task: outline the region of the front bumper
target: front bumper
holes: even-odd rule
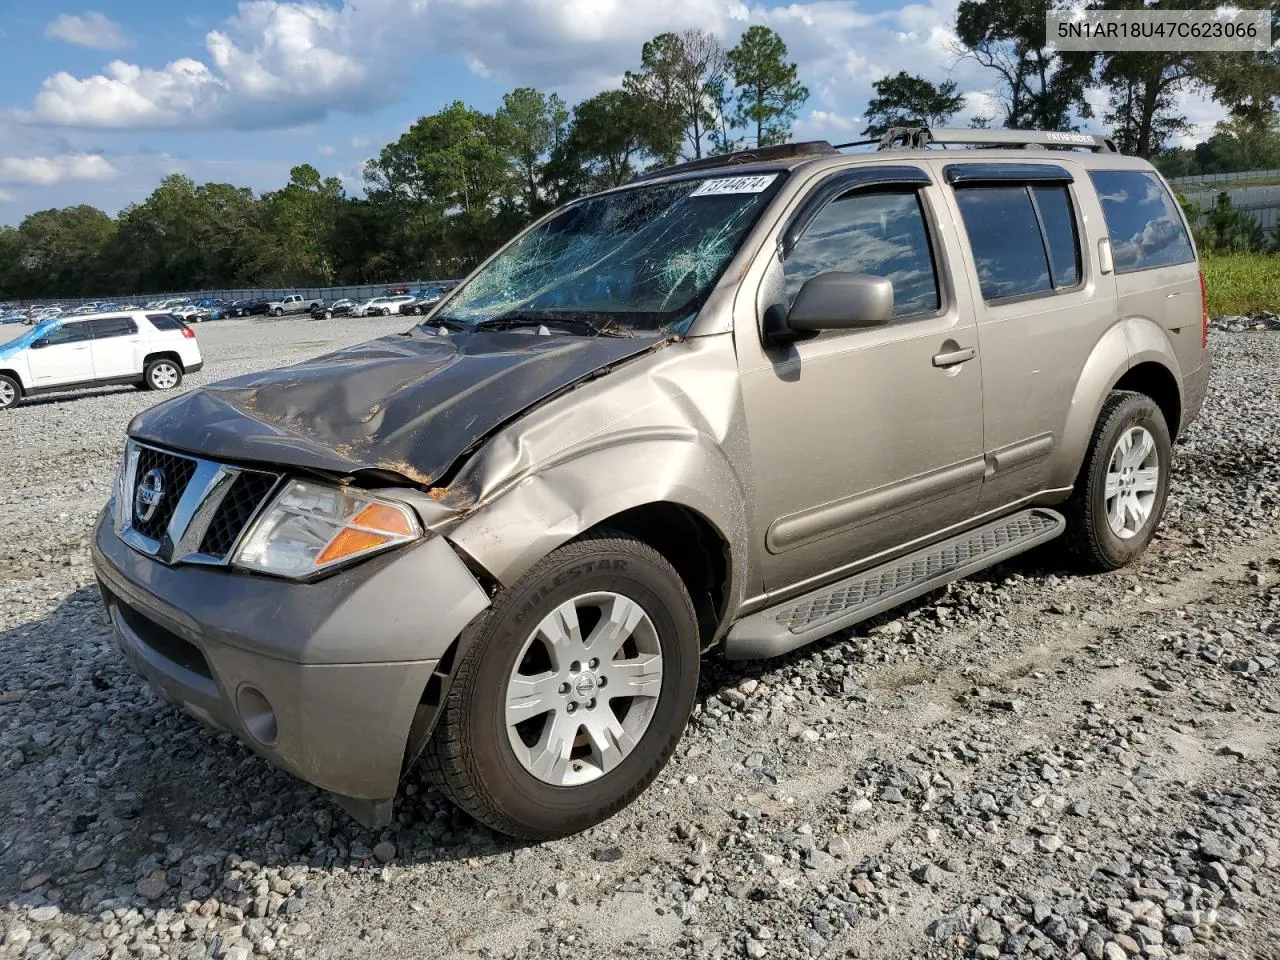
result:
[[[365,821],[387,816],[404,766],[411,724],[418,742],[434,716],[422,699],[438,663],[465,625],[488,605],[488,597],[446,542],[438,538],[378,557],[311,585],[245,574],[222,568],[165,565],[130,548],[114,533],[107,510],[97,524],[92,553],[101,592],[120,645],[132,664],[160,693],[209,724],[231,732],[263,757],[314,785],[362,803],[347,806]]]
[[[1199,369],[1183,377],[1183,410],[1179,432],[1180,436],[1200,414],[1206,394],[1211,373],[1213,357],[1213,349],[1206,348],[1203,352],[1202,362]]]

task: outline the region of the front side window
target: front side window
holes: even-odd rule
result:
[[[1152,173],[1141,171],[1097,170],[1090,173],[1101,202],[1111,241],[1116,272],[1122,274],[1158,267],[1195,261],[1195,255],[1182,218],[1173,199],[1161,181]]]
[[[542,321],[586,324],[623,333],[683,332],[691,324],[728,263],[785,178],[781,172],[655,182],[592,197],[572,205],[520,237],[465,284],[450,301],[447,316],[433,316],[431,323],[454,321],[469,326]]]
[[[89,332],[87,322],[74,322],[65,324],[43,335],[37,342],[50,346],[77,342],[89,339]]]
[[[796,242],[783,265],[788,306],[808,279],[826,272],[862,273],[889,279],[893,285],[895,319],[937,313],[940,302],[936,273],[925,219],[918,196],[915,192],[850,192],[826,205]]]

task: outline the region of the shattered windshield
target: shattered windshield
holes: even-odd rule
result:
[[[575,204],[520,238],[471,279],[432,322],[455,322],[468,325],[499,325],[505,322],[576,321],[598,331],[643,332],[682,332],[689,327],[726,265],[782,181],[784,173],[739,176],[720,176],[642,186],[594,197]]]

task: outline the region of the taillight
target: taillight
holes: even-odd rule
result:
[[[1202,302],[1202,349],[1206,348],[1208,343],[1209,321],[1209,315],[1207,301],[1207,292],[1205,276],[1202,270],[1199,274],[1199,279]]]
[[[195,331],[189,327],[184,326],[181,332],[183,337],[190,339],[195,339],[196,337]]]

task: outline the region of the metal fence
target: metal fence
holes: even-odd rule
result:
[[[1280,181],[1280,169],[1272,169],[1229,173],[1207,174],[1170,178],[1169,183],[1178,188],[1186,187],[1191,188],[1197,185],[1211,186],[1217,184],[1223,184],[1242,181],[1272,179]]]
[[[1224,181],[1215,187],[1211,184],[1197,184],[1175,185],[1186,198],[1198,204],[1201,210],[1200,224],[1204,223],[1208,214],[1218,206],[1220,195],[1225,194],[1229,197],[1233,209],[1247,212],[1254,217],[1266,236],[1270,237],[1280,222],[1280,185],[1262,185],[1232,188]],[[1252,172],[1251,176],[1260,177],[1263,172]]]
[[[143,304],[154,301],[187,298],[194,300],[209,298],[225,300],[250,300],[264,298],[275,300],[289,294],[299,294],[308,299],[344,299],[364,300],[383,295],[390,289],[406,288],[412,291],[433,284],[452,282],[451,280],[416,279],[407,281],[328,287],[223,288],[140,294],[124,296],[78,297],[14,301],[24,307],[54,304],[70,307],[102,302]]]

